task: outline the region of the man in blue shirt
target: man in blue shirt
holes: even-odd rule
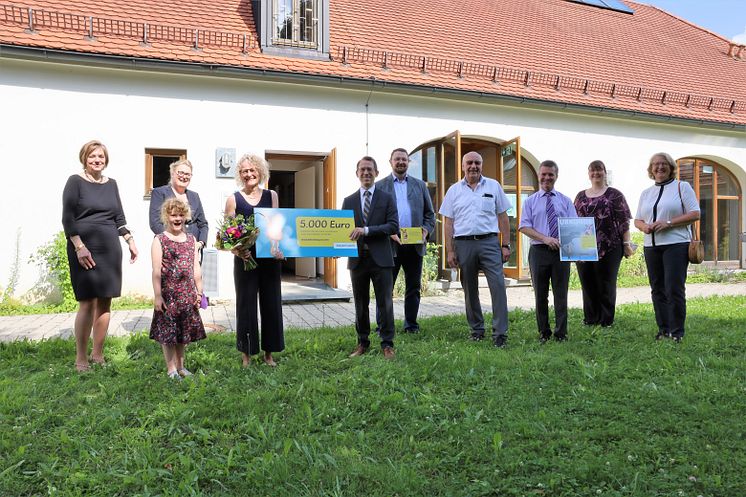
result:
[[[419,325],[417,319],[420,302],[423,259],[426,253],[426,246],[428,235],[433,232],[435,224],[434,211],[430,195],[425,182],[408,174],[410,160],[407,150],[398,147],[389,155],[392,174],[376,183],[377,188],[395,196],[400,228],[422,227],[422,243],[410,244],[403,244],[399,233],[391,236],[394,255],[393,280],[395,282],[401,268],[403,268],[405,280],[404,325],[404,333],[419,333]],[[380,314],[377,309],[377,322]]]
[[[478,275],[480,270],[484,272],[491,294],[493,318],[492,323],[492,336],[494,346],[501,348],[507,344],[508,320],[507,300],[503,269],[503,264],[510,256],[510,228],[507,212],[511,205],[500,184],[495,180],[482,176],[483,158],[477,152],[469,152],[461,159],[464,179],[450,186],[439,211],[444,218],[444,236],[449,267],[459,267],[461,284],[464,292],[467,320],[471,330],[471,340],[482,341],[485,332],[483,315],[479,298]]]
[[[535,295],[536,318],[541,342],[545,342],[552,337],[548,312],[548,297],[550,281],[554,298],[555,320],[554,338],[559,342],[567,339],[567,299],[570,270],[570,263],[561,261],[559,251],[558,218],[563,217],[578,217],[572,200],[553,188],[558,176],[558,166],[554,161],[546,160],[540,164],[539,173],[540,190],[527,198],[522,207],[519,231],[532,239],[529,254],[529,264]]]

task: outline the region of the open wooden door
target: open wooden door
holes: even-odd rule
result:
[[[517,230],[521,216],[522,192],[522,167],[520,143],[520,136],[503,143],[500,147],[499,157],[500,161],[501,181],[504,189],[512,205],[508,212],[510,227],[510,241],[513,248],[510,258],[504,267],[505,276],[514,279],[520,279],[523,275],[523,262],[524,237]],[[504,236],[502,244],[507,242]]]
[[[437,185],[437,198],[438,200],[436,210],[440,205],[449,187],[461,179],[461,132],[457,130],[445,136],[441,141],[440,166],[438,172]],[[446,250],[444,241],[445,239],[444,224],[440,223],[437,242],[440,246],[440,261],[441,265],[440,270],[442,278],[450,280],[452,276],[451,268],[448,267]]]
[[[331,150],[323,162],[323,189],[324,193],[323,200],[323,209],[337,209],[336,200],[336,148]],[[337,259],[330,257],[324,257],[324,282],[332,288],[337,288]]]
[[[295,196],[295,208],[316,209],[316,172],[314,166],[295,172],[294,190]],[[308,278],[316,278],[316,257],[299,257],[295,259],[295,272],[296,276]]]

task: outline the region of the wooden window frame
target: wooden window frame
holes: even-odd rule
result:
[[[144,199],[150,199],[151,194],[153,187],[153,156],[178,156],[180,161],[181,160],[187,159],[187,149],[173,149],[151,148],[145,148],[145,170]]]
[[[700,190],[700,168],[704,165],[709,165],[713,166],[712,177],[712,200],[713,206],[710,214],[712,227],[713,261],[705,261],[716,265],[721,262],[718,256],[719,252],[718,205],[718,200],[737,200],[739,203],[739,216],[737,223],[739,230],[742,225],[742,214],[743,189],[736,176],[725,167],[715,161],[709,160],[705,160],[694,157],[685,157],[677,160],[677,179],[680,179],[680,167],[678,167],[683,161],[692,161],[693,184],[691,185],[699,202],[701,197]],[[739,190],[739,195],[720,195],[718,192],[718,176],[722,168],[734,181],[736,186]],[[700,225],[699,221],[691,225],[701,238]],[[742,259],[741,247],[739,244],[738,262]]]

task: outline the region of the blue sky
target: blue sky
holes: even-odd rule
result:
[[[738,37],[735,41],[746,45],[746,1],[742,0],[635,0],[641,3],[652,5],[730,39]]]

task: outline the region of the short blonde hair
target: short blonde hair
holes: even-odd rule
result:
[[[259,174],[259,184],[267,184],[270,176],[270,167],[267,161],[262,157],[252,154],[244,154],[237,163],[235,178],[236,182],[239,187],[243,187],[243,182],[240,174],[243,163],[247,162],[250,164],[255,166]]]
[[[653,167],[653,161],[659,157],[665,160],[668,164],[670,168],[670,176],[666,179],[670,179],[676,177],[677,170],[677,166],[676,162],[671,155],[663,152],[659,152],[652,155],[649,161],[647,172],[650,179],[655,179],[654,175],[652,171]]]
[[[183,165],[187,166],[190,170],[191,171],[193,171],[193,167],[191,163],[188,159],[181,159],[179,160],[174,162],[170,164],[169,168],[170,174],[170,176],[173,176],[175,171],[177,167]]]
[[[105,165],[108,166],[109,160],[109,156],[108,151],[105,145],[97,140],[91,140],[82,146],[79,152],[79,160],[85,170],[87,159],[96,148],[100,148],[103,150],[105,158]]]
[[[191,210],[188,204],[179,199],[171,197],[165,200],[160,209],[160,219],[164,226],[167,224],[169,215],[174,214],[182,214],[186,220],[191,220]]]

